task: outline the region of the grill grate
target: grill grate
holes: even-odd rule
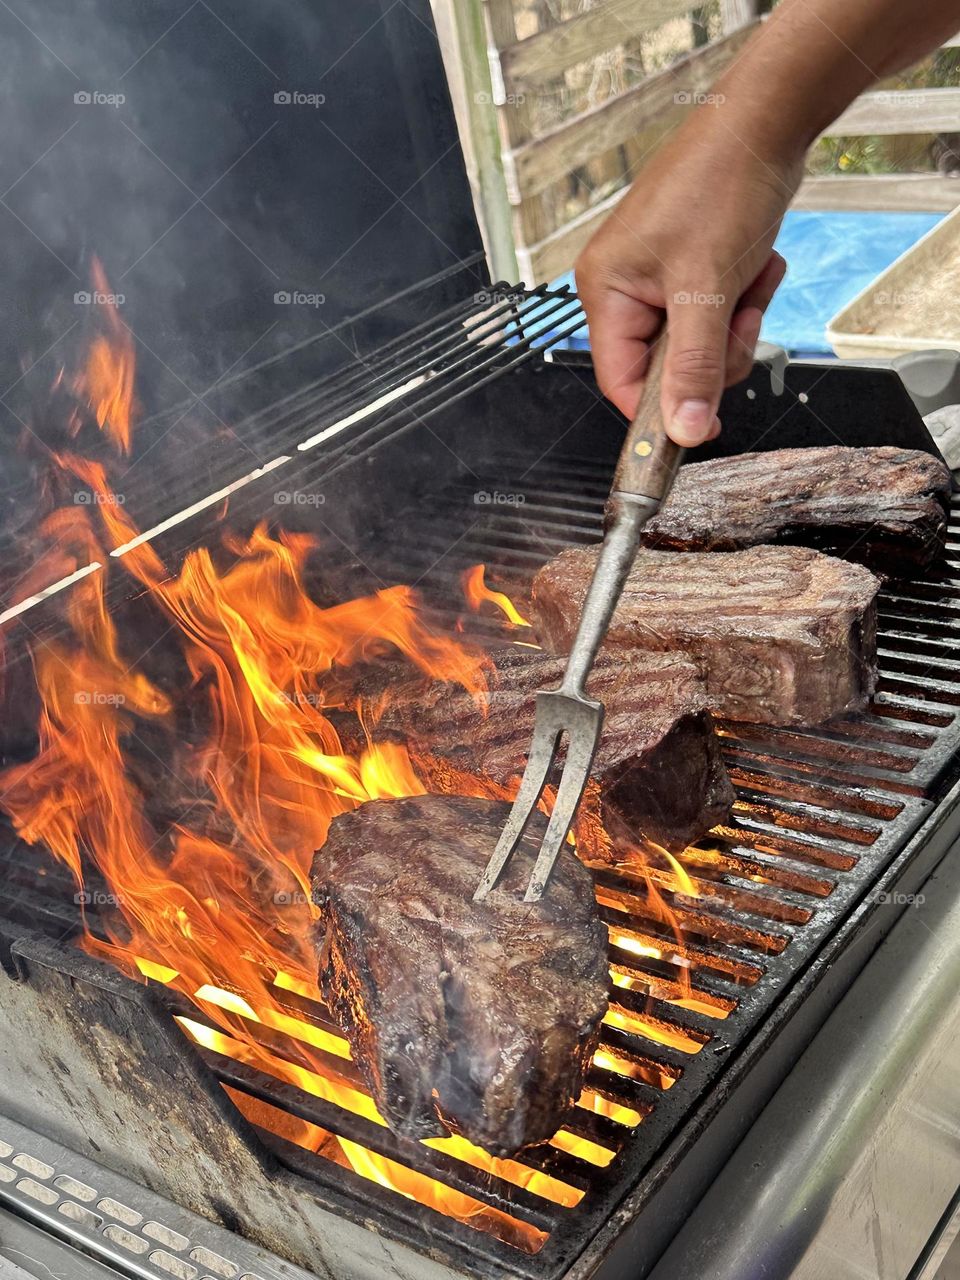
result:
[[[321,458],[325,484],[344,469],[369,457],[387,440],[398,438],[422,425],[427,417],[566,342],[585,326],[585,318],[578,297],[567,287],[555,291],[542,286],[532,291],[497,284],[430,318],[367,356],[354,351],[343,333],[326,327],[315,339],[220,384],[202,400],[195,398],[141,423],[137,433],[148,441],[149,466],[141,466],[136,450],[130,464],[112,480],[126,511],[143,536],[153,537],[229,500],[237,507],[246,488],[303,453],[305,472],[312,457]],[[317,343],[325,341],[341,344],[348,364],[337,372],[303,383],[303,372]],[[16,564],[17,540],[24,530],[0,527],[0,546]],[[32,511],[38,494],[27,488],[19,495],[18,508]],[[24,602],[0,613],[0,625],[24,612]],[[19,577],[0,587],[0,611],[10,586],[19,586]],[[296,389],[277,396],[276,390],[293,384]],[[256,388],[265,378],[270,394]],[[264,402],[252,413],[250,402]]]
[[[354,347],[349,321],[336,330],[326,327],[310,341],[220,384],[199,403],[195,397],[141,423],[137,431],[147,441],[164,441],[164,449],[153,449],[149,468],[137,467],[137,455],[122,478],[125,504],[141,528],[171,516],[171,494],[179,509],[209,498],[211,488],[232,486],[258,468],[273,464],[279,454],[306,451],[336,437],[323,453],[331,466],[361,439],[366,446],[376,445],[397,428],[403,418],[418,423],[441,403],[446,405],[573,337],[586,323],[579,299],[567,286],[555,291],[543,286],[531,291],[503,284],[486,289],[410,328],[405,334],[365,355]],[[311,357],[319,343],[342,350],[343,368],[319,378],[309,376]],[[403,404],[388,408],[402,392]]]
[[[689,850],[682,861],[701,897],[685,897],[670,871],[597,868],[598,899],[611,936],[612,1005],[586,1094],[566,1131],[596,1143],[595,1162],[553,1146],[524,1154],[517,1163],[585,1192],[576,1206],[561,1206],[499,1178],[459,1168],[344,1116],[338,1117],[308,1095],[283,1087],[285,1106],[363,1144],[415,1166],[550,1235],[537,1258],[513,1257],[509,1275],[558,1273],[638,1175],[647,1169],[780,994],[880,875],[932,807],[952,773],[960,732],[954,708],[960,693],[960,669],[950,656],[951,623],[938,606],[960,598],[960,563],[951,559],[922,581],[891,585],[881,595],[881,681],[870,710],[815,731],[718,723],[737,794],[733,822]],[[391,547],[390,575],[416,581],[443,554],[442,568],[429,573],[424,584],[438,601],[456,601],[459,574],[479,560],[493,566],[500,585],[528,582],[532,570],[561,548],[599,537],[608,469],[586,459],[545,460],[521,481],[523,507],[497,505],[448,555],[450,536],[476,483],[453,487],[433,504],[427,525],[408,512],[403,545]],[[275,1084],[259,1073],[211,1058],[222,1079],[258,1098],[279,1097]],[[679,939],[652,910],[646,889],[651,881],[683,925]],[[499,471],[523,476],[529,462],[518,457]],[[321,1011],[298,1002],[299,1014],[323,1026]],[[953,508],[950,540],[960,536],[960,510]],[[491,1250],[488,1239],[480,1251],[503,1262],[503,1248]],[[682,967],[691,974],[691,991],[681,986]]]
[[[364,1084],[345,1053],[345,1040],[323,1007],[291,991],[282,992],[294,1033],[256,1029],[278,1064],[276,1078],[212,1049],[199,1050],[238,1104],[262,1124],[250,1100],[277,1108],[460,1194],[462,1222],[406,1199],[261,1128],[264,1139],[298,1172],[354,1191],[364,1217],[372,1203],[385,1221],[414,1223],[425,1248],[444,1239],[465,1271],[529,1277],[562,1275],[639,1179],[658,1171],[660,1155],[782,995],[899,853],[952,779],[959,737],[960,667],[952,656],[952,637],[960,622],[960,511],[954,507],[947,562],[921,581],[891,585],[880,596],[881,683],[870,711],[819,730],[784,730],[719,722],[725,753],[738,793],[733,821],[684,854],[683,862],[700,896],[687,897],[670,869],[597,868],[598,900],[610,931],[611,1005],[595,1065],[574,1115],[553,1143],[497,1165],[475,1153],[401,1141],[375,1120]],[[549,454],[537,460],[519,453],[501,460],[496,474],[452,484],[432,500],[429,513],[407,512],[397,519],[387,561],[380,542],[364,548],[364,559],[393,581],[421,581],[441,617],[455,618],[462,569],[483,561],[510,594],[521,594],[536,567],[565,547],[598,539],[611,468],[599,460]],[[474,333],[463,345],[461,308],[442,331],[432,327],[387,352],[363,392],[381,395],[409,387],[405,396],[332,432],[357,391],[356,370],[297,393],[276,420],[275,448],[309,447],[328,432],[312,466],[324,480],[421,421],[438,404],[448,405],[583,323],[575,297],[541,292],[531,298],[514,293],[467,308]],[[0,850],[10,894],[4,913],[62,936],[78,926],[68,876],[46,863],[38,884],[36,853],[9,839]],[[335,1087],[319,1097],[289,1082],[289,1069],[309,1067],[299,1044],[308,1041]],[[651,884],[684,926],[677,937],[652,905]],[[495,501],[505,475],[512,476],[523,503]],[[520,335],[515,328],[518,307],[522,318],[551,307]],[[466,503],[477,517],[458,542]],[[430,372],[408,387],[429,349]],[[204,1016],[185,1004],[183,1016],[202,1027]],[[487,323],[496,341],[488,348],[482,341]]]
[[[935,601],[960,592],[960,564],[949,560],[941,571],[918,583],[893,585],[882,593],[881,682],[871,709],[820,730],[785,730],[720,722],[719,727],[738,796],[732,823],[688,850],[682,861],[701,897],[686,897],[669,870],[597,867],[598,901],[610,931],[611,1007],[583,1099],[557,1140],[491,1172],[458,1157],[399,1140],[371,1120],[211,1051],[206,1059],[235,1097],[263,1100],[453,1188],[475,1203],[469,1251],[513,1275],[560,1274],[640,1173],[647,1170],[780,994],[866,892],[924,818],[949,775],[960,736],[954,705],[960,693],[960,668],[949,661],[949,640],[937,638],[944,622],[929,615]],[[529,580],[530,570],[563,546],[597,538],[607,483],[603,468],[567,458],[536,469],[524,482],[524,510],[497,506],[425,582],[435,599],[454,601],[460,571],[480,560],[497,567],[503,580]],[[391,549],[392,576],[416,579],[449,541],[442,522],[462,519],[465,491],[456,486],[432,508],[429,528],[410,521],[403,545]],[[344,1043],[322,1007],[287,992],[290,1015]],[[366,1090],[354,1067],[335,1051],[329,1054],[331,1077],[367,1099]],[[651,882],[683,926],[677,937],[652,908],[647,888]],[[280,1059],[303,1065],[295,1040],[272,1032],[267,1044]],[[925,678],[927,656],[914,657],[920,644],[936,646],[936,687]],[[317,1173],[318,1157],[300,1152],[297,1165]],[[950,535],[960,535],[960,511],[954,510]],[[509,1222],[522,1222],[530,1231],[518,1237]],[[578,1152],[570,1136],[593,1144]]]

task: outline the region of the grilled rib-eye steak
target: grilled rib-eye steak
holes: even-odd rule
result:
[[[452,1129],[495,1155],[509,1155],[551,1137],[578,1096],[595,1048],[608,996],[607,932],[598,917],[591,875],[567,845],[540,903],[521,901],[546,824],[539,812],[499,886],[480,904],[471,898],[509,812],[509,804],[472,798],[432,796],[371,802],[335,819],[313,865],[314,898],[322,912],[320,983],[381,1113],[393,1131],[407,1138],[438,1136]]]
[[[926,567],[944,550],[951,475],[942,460],[920,451],[889,447],[853,448],[833,446],[785,449],[718,459],[682,467],[668,501],[645,528],[643,539],[646,546],[676,550],[730,551],[763,543],[779,542],[802,544],[863,563],[887,577]]]
[[[861,708],[875,687],[877,579],[866,569],[803,547],[760,546],[734,553],[680,553],[640,550],[608,632],[606,649],[622,651],[681,650],[697,662],[703,673],[711,706],[729,718],[773,724],[816,725],[845,711]],[[533,602],[542,641],[554,652],[568,651],[597,558],[597,548],[578,548],[564,552],[539,570],[533,585]]]
[[[604,728],[592,774],[599,784],[604,824],[616,846],[635,845],[642,836],[674,852],[683,849],[729,817],[734,798],[707,706],[706,690],[695,664],[681,653],[652,653],[626,663],[622,653],[608,652],[600,655],[589,682],[589,693],[605,706]],[[460,685],[421,677],[398,682],[381,700],[384,707],[375,728],[375,738],[397,737],[418,753],[440,755],[470,773],[480,774],[502,784],[522,773],[532,737],[536,690],[558,686],[564,672],[565,660],[526,648],[508,647],[494,652],[483,710]]]

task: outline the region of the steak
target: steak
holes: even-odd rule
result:
[[[673,550],[731,551],[763,543],[780,542],[810,546],[863,563],[886,576],[901,576],[926,567],[944,551],[951,484],[950,471],[940,459],[920,451],[888,447],[856,448],[834,446],[787,449],[722,458],[682,467],[669,499],[644,529],[644,545]]]
[[[605,705],[604,729],[592,772],[599,785],[603,824],[616,846],[634,845],[644,837],[672,851],[681,851],[719,823],[728,821],[734,797],[707,705],[706,690],[695,663],[680,653],[638,655],[628,663],[620,652],[602,653],[589,680],[589,694]],[[375,737],[397,737],[417,753],[441,756],[465,771],[504,784],[522,774],[533,733],[536,690],[559,685],[565,660],[525,648],[507,647],[493,653],[488,692],[481,706],[458,684],[421,678],[397,683],[383,699]]]
[[[760,546],[734,553],[680,553],[640,550],[608,632],[605,649],[630,653],[679,649],[696,661],[704,675],[710,707],[733,719],[780,725],[816,725],[843,712],[861,708],[875,688],[877,579],[866,569],[803,547]],[[541,568],[533,582],[533,605],[543,643],[554,652],[566,652],[572,643],[582,603],[596,564],[598,548],[569,549]]]
[[[456,1132],[495,1155],[506,1156],[552,1137],[577,1097],[594,1052],[608,996],[607,932],[598,917],[591,874],[566,845],[541,902],[524,904],[522,898],[547,821],[537,812],[501,883],[479,904],[471,899],[510,810],[507,803],[472,798],[428,795],[413,798],[370,802],[335,819],[313,867],[314,899],[322,913],[320,986],[383,1117],[395,1134],[416,1139]]]

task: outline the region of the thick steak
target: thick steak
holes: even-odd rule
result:
[[[865,568],[801,547],[760,546],[736,553],[680,553],[640,550],[608,633],[606,649],[633,652],[681,650],[697,662],[705,678],[710,706],[734,719],[773,724],[815,725],[845,711],[862,708],[875,686],[877,579]],[[555,652],[565,652],[572,642],[582,603],[598,557],[596,547],[567,550],[540,569],[533,583],[533,603],[542,642]]]
[[[930,564],[944,549],[952,477],[944,462],[924,452],[887,447],[857,448],[831,446],[752,453],[683,466],[668,501],[643,532],[646,546],[677,550],[729,551],[769,542],[804,544],[863,563],[885,576],[914,572]]]
[[[546,821],[537,814],[502,883],[479,905],[471,898],[509,812],[509,804],[476,798],[432,796],[372,802],[335,819],[314,864],[314,898],[322,913],[320,987],[391,1130],[410,1139],[456,1131],[495,1155],[507,1155],[551,1137],[576,1099],[594,1051],[608,996],[607,932],[598,917],[590,871],[565,847],[543,899],[535,905],[521,902]]]
[[[695,663],[680,653],[636,655],[629,663],[622,653],[602,653],[590,679],[589,693],[605,705],[604,731],[592,773],[599,782],[604,823],[616,846],[635,845],[642,836],[675,852],[683,849],[729,817],[734,798],[707,706],[706,690]],[[533,732],[535,691],[558,686],[563,674],[564,660],[516,646],[494,651],[483,710],[459,684],[418,678],[397,683],[382,699],[383,708],[374,737],[396,737],[417,752],[442,756],[466,771],[504,783],[522,773]]]

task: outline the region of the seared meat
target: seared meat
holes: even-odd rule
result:
[[[509,804],[478,799],[430,795],[407,799],[371,802],[335,819],[314,864],[314,897],[322,912],[321,989],[345,1034],[380,1111],[394,1132],[413,1139],[458,1132],[495,1155],[505,1156],[551,1137],[576,1099],[594,1051],[608,996],[607,932],[598,918],[591,874],[566,846],[542,900],[534,905],[521,901],[547,821],[537,813],[502,882],[481,904],[471,898],[508,815]]]
[[[599,783],[604,824],[616,845],[635,844],[643,836],[675,852],[683,849],[728,817],[734,798],[707,706],[705,687],[694,663],[680,653],[637,655],[627,662],[621,652],[601,654],[590,680],[589,693],[606,706],[604,729],[593,772]],[[399,683],[383,698],[384,708],[374,733],[378,739],[394,735],[419,753],[439,755],[465,770],[503,784],[522,773],[533,732],[535,691],[559,685],[565,661],[524,648],[508,647],[493,653],[488,692],[482,708],[457,684],[418,678]]]
[[[875,688],[877,579],[865,568],[801,547],[762,546],[727,554],[683,554],[641,549],[628,580],[606,640],[606,649],[630,653],[679,649],[696,661],[705,676],[709,705],[730,718],[764,723],[814,725],[846,711],[861,708]],[[582,603],[596,563],[597,548],[568,549],[540,570],[533,583],[533,603],[542,641],[555,652],[565,652],[572,642]]]
[[[831,446],[752,453],[683,466],[668,501],[643,532],[646,546],[677,550],[729,551],[763,543],[778,542],[808,545],[862,563],[886,576],[909,573],[930,564],[944,549],[951,477],[944,462],[924,452],[889,447],[857,448]]]

